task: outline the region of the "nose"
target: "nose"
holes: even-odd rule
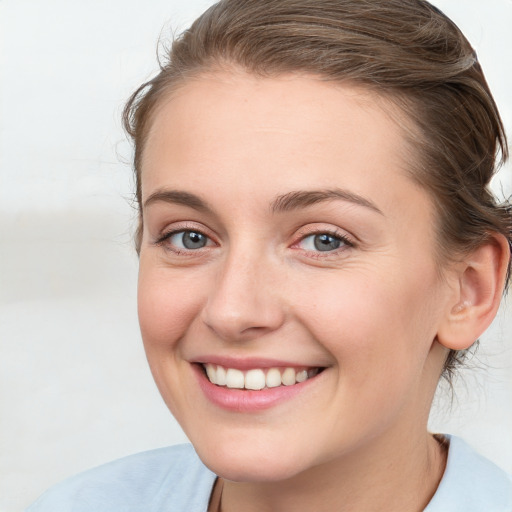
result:
[[[202,320],[218,337],[226,341],[241,341],[255,339],[278,329],[284,323],[285,313],[282,302],[279,298],[279,285],[276,281],[276,275],[278,270],[274,268],[260,255],[236,254],[229,255],[220,267],[214,279],[205,305],[202,311]]]

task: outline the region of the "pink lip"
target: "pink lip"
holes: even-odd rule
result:
[[[216,355],[206,356],[197,358],[194,362],[204,364],[210,363],[211,364],[223,366],[225,368],[231,368],[238,369],[243,371],[258,368],[262,369],[269,368],[284,368],[288,367],[297,368],[311,368],[315,366],[309,365],[299,364],[295,362],[265,358],[236,358],[224,357]]]
[[[205,375],[201,366],[197,364],[192,365],[195,372],[200,387],[207,399],[217,406],[230,411],[241,412],[256,412],[270,408],[290,399],[303,392],[318,379],[323,375],[323,372],[316,376],[303,382],[290,386],[283,386],[256,391],[248,390],[232,389],[212,384]],[[272,367],[280,366],[274,360]],[[252,364],[249,368],[256,367]],[[282,366],[294,366],[285,364]],[[260,368],[265,366],[256,366]]]

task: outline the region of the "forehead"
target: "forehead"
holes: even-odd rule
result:
[[[207,185],[209,181],[224,182],[231,187],[237,186],[240,192],[254,193],[255,186],[267,187],[271,176],[273,188],[312,188],[325,188],[342,185],[356,192],[378,192],[384,180],[403,180],[407,175],[407,142],[395,119],[399,116],[398,109],[364,88],[348,84],[336,84],[308,76],[287,75],[271,78],[262,78],[242,72],[217,72],[200,76],[181,85],[162,101],[155,112],[142,160],[142,196],[146,198],[153,188],[172,182],[187,183],[193,186]],[[392,116],[388,115],[390,109],[395,109]]]

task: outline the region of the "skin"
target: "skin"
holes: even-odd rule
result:
[[[444,469],[445,452],[427,431],[428,412],[447,351],[437,340],[450,312],[461,299],[456,279],[440,273],[435,258],[434,210],[429,196],[408,177],[409,148],[399,127],[381,107],[382,101],[357,86],[328,84],[309,76],[258,78],[236,70],[197,77],[175,91],[157,109],[144,153],[142,171],[143,237],[140,256],[139,317],[147,357],[159,391],[207,466],[223,478],[222,510],[422,511],[436,490]],[[230,357],[262,357],[327,368],[301,394],[270,409],[251,413],[227,411],[209,402],[199,387],[192,364],[207,353]],[[276,198],[294,191],[340,189],[365,199],[372,207],[339,197],[275,212],[269,207]],[[180,234],[161,240],[172,230],[195,230],[209,237],[206,247],[196,250],[183,249]],[[348,239],[336,250],[319,252],[312,244],[314,233],[327,233]],[[208,205],[208,212],[192,202],[154,199],[155,194],[170,190],[192,193]]]

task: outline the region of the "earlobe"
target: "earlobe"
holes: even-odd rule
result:
[[[503,292],[510,255],[510,248],[507,240],[503,235],[495,234],[489,241],[475,250],[464,258],[457,272],[457,292],[448,307],[444,318],[438,331],[437,338],[440,343],[448,349],[457,350],[463,350],[468,348],[478,339],[491,323],[497,313]]]

